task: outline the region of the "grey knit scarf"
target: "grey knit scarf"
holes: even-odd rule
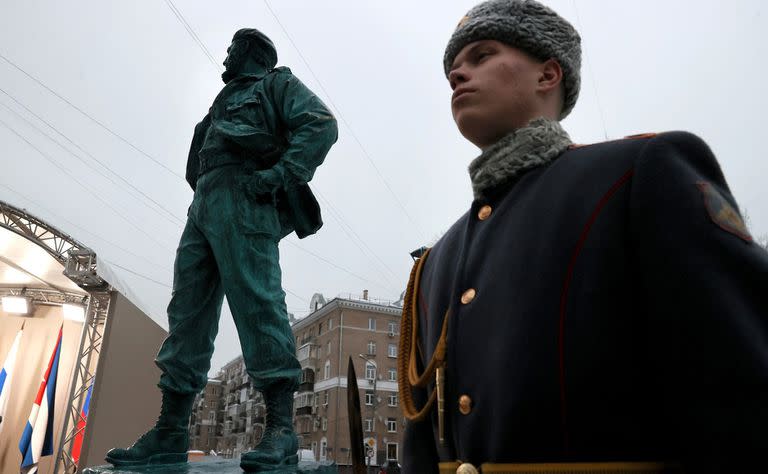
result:
[[[567,133],[561,126],[558,121],[542,118],[538,118],[533,120],[525,127],[513,131],[486,149],[468,165],[475,199],[483,198],[488,190],[519,177],[527,170],[550,163],[557,157],[572,143]]]

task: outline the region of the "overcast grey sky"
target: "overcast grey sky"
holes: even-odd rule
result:
[[[434,241],[470,205],[471,193],[466,167],[478,151],[456,132],[449,109],[450,90],[441,69],[442,52],[454,26],[475,1],[377,2],[330,0],[173,1],[216,62],[210,61],[164,0],[55,2],[0,0],[0,52],[8,61],[0,59],[0,199],[26,209],[93,248],[151,317],[165,328],[174,254],[192,192],[182,178],[192,131],[223,84],[218,74],[233,32],[242,27],[257,27],[274,39],[280,60],[330,105],[340,122],[340,138],[311,183],[323,206],[325,226],[317,235],[300,241],[293,235],[281,243],[281,260],[289,310],[304,317],[312,294],[321,291],[327,298],[368,289],[373,297],[396,300],[407,281],[411,250]],[[762,1],[544,1],[573,23],[583,36],[582,96],[564,125],[576,143],[589,143],[638,133],[682,129],[701,135],[716,152],[736,199],[749,213],[753,234],[768,234],[768,211],[763,184],[768,172],[763,146],[768,47],[766,8]],[[211,372],[240,353],[234,326],[226,310],[221,322]],[[20,70],[42,82],[49,91]]]

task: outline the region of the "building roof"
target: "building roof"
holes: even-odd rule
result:
[[[398,315],[402,315],[402,308],[391,304],[382,304],[369,300],[347,299],[338,297],[333,299],[325,305],[292,325],[292,329],[301,329],[310,325],[337,309],[353,309],[383,314]]]

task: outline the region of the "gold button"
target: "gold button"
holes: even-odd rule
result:
[[[486,220],[491,214],[492,210],[491,206],[487,205],[484,205],[479,209],[478,214],[478,219],[482,221],[482,220]]]
[[[476,294],[476,290],[472,288],[470,288],[463,293],[461,297],[461,301],[464,305],[469,303],[475,298]]]
[[[459,474],[479,474],[477,468],[471,464],[469,463],[463,463],[457,468],[456,473]]]
[[[471,411],[471,406],[472,402],[471,398],[467,395],[461,395],[459,399],[459,409],[460,413],[464,415],[468,415]]]

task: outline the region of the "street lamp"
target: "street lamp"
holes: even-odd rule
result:
[[[372,415],[372,429],[374,441],[374,456],[376,456],[377,443],[378,439],[376,429],[376,410],[378,399],[376,390],[377,380],[377,375],[378,369],[376,361],[362,354],[358,354],[360,358],[371,364],[374,368],[373,379],[373,392]],[[368,469],[371,464],[371,456],[366,456],[368,463]],[[366,379],[367,377],[367,364],[366,366]]]

